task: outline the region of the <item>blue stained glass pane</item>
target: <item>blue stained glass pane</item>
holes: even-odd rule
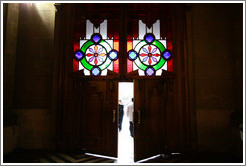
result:
[[[146,75],[149,76],[153,76],[155,72],[153,68],[147,68],[146,71]]]
[[[111,51],[109,54],[109,58],[112,60],[116,60],[118,57],[118,53],[115,51]]]
[[[149,34],[148,36],[147,34],[145,39],[147,43],[152,43],[154,41],[154,37],[153,36]]]
[[[131,60],[135,60],[137,57],[137,53],[134,51],[130,51],[128,56],[129,56],[130,61]]]
[[[101,40],[100,36],[96,35],[92,38],[93,41],[97,43]]]
[[[166,51],[163,53],[164,60],[165,59],[169,59],[171,56],[170,52]]]
[[[82,59],[83,55],[81,52],[77,52],[75,55],[75,56],[78,60]]]
[[[90,71],[93,73],[91,74],[96,76],[100,75],[100,69],[98,68],[94,68]]]

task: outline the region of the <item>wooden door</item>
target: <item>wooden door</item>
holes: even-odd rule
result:
[[[81,95],[82,99],[80,104],[82,113],[81,119],[82,123],[81,124],[82,128],[81,133],[81,143],[82,148],[91,153],[109,156],[117,157],[117,116],[118,110],[117,112],[118,102],[118,84],[116,81],[108,80],[98,80],[94,81],[82,81],[82,88]]]
[[[166,117],[165,117],[167,109],[167,91],[166,84],[164,80],[134,80],[134,124],[135,128],[134,147],[134,160],[137,161],[150,157],[160,154],[164,153],[165,149],[165,121]]]

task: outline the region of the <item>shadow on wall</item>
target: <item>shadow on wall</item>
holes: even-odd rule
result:
[[[19,21],[15,32],[8,31],[12,25],[7,23],[12,21],[10,17],[6,17],[6,26],[5,43],[12,43],[16,42],[16,47],[10,44],[5,46],[4,63],[4,85],[13,85],[11,86],[4,86],[4,115],[3,150],[4,154],[8,153],[17,148],[30,149],[51,149],[52,145],[51,140],[53,140],[51,115],[52,93],[53,70],[54,40],[55,8],[53,3],[20,3],[19,6],[19,11],[15,17],[17,17]],[[16,14],[11,12],[10,7],[8,7],[7,15]],[[17,38],[11,38],[11,33],[17,33]],[[10,51],[14,52],[12,56],[7,56]],[[10,119],[16,119],[10,123],[8,123]]]

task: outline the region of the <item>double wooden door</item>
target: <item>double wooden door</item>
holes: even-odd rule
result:
[[[79,141],[82,148],[88,152],[108,156],[117,157],[118,123],[118,81],[112,80],[96,80],[92,81],[81,81],[80,85],[81,87],[79,92],[77,92],[80,97],[80,102],[76,102],[79,105],[78,110],[80,113],[80,118],[76,118],[81,121],[81,130],[79,131],[81,136]],[[134,82],[134,124],[135,128],[134,145],[134,160],[137,161],[159,154],[164,153],[166,144],[166,124],[168,104],[168,94],[166,81],[156,79],[152,80],[136,79]]]

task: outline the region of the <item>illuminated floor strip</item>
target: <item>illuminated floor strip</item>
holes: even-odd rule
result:
[[[136,162],[137,163],[139,163],[146,162],[146,161],[154,159],[160,156],[160,154],[158,154],[158,155],[147,158]]]
[[[100,157],[110,159],[117,160],[117,158],[108,156],[101,155],[89,153],[84,153],[87,155],[98,157]]]

